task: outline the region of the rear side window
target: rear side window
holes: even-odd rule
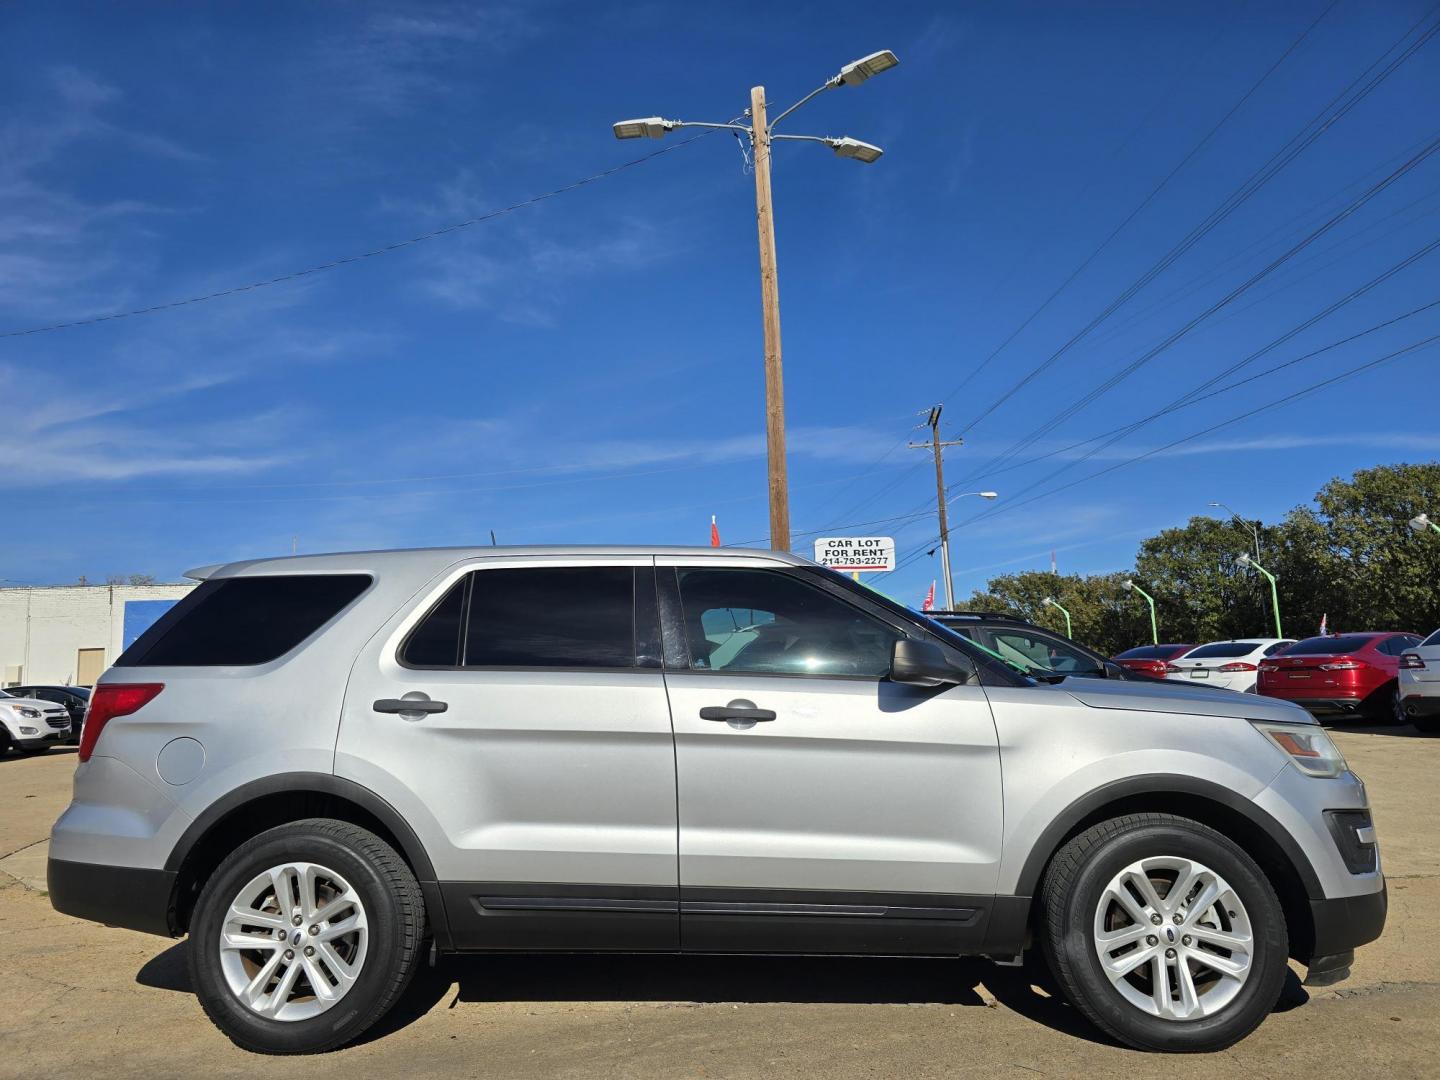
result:
[[[120,656],[115,666],[249,666],[267,663],[288,653],[351,603],[373,580],[366,574],[284,575],[213,579],[202,584],[170,610]]]
[[[1245,656],[1259,648],[1259,642],[1218,642],[1198,647],[1184,654],[1184,659],[1227,658]]]
[[[1365,648],[1373,639],[1373,635],[1352,634],[1330,637],[1318,637],[1302,640],[1286,649],[1283,654],[1287,656],[1306,655],[1334,655],[1357,651]]]
[[[536,567],[477,571],[473,575],[462,662],[467,667],[536,668],[635,668],[634,572],[632,567]]]

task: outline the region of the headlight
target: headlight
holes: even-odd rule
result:
[[[29,719],[38,719],[42,716],[41,711],[32,707],[22,706],[17,706],[16,711],[20,716]]]
[[[1341,753],[1323,729],[1317,725],[1274,723],[1251,720],[1252,725],[1295,764],[1303,772],[1313,777],[1332,778],[1341,775],[1348,767]]]

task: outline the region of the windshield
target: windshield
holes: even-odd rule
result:
[[[1286,656],[1305,655],[1331,655],[1356,651],[1363,649],[1374,639],[1374,635],[1364,634],[1350,634],[1331,637],[1317,637],[1303,640],[1291,646],[1281,654]]]
[[[1184,655],[1184,659],[1229,658],[1244,656],[1249,654],[1260,648],[1261,642],[1218,642],[1200,646]]]
[[[1166,659],[1176,652],[1178,646],[1171,644],[1136,647],[1118,654],[1114,659]]]

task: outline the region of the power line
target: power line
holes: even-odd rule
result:
[[[1236,299],[1419,165],[1440,148],[1440,136],[1424,148],[1296,244],[1150,349],[1078,399],[1073,401],[1009,447],[997,460],[1001,463],[1010,460],[1172,346],[1201,323]],[[974,473],[965,480],[974,480]]]
[[[46,333],[150,314],[214,300],[241,293],[282,284],[387,254],[472,227],[581,188],[680,149],[713,133],[707,131],[560,187],[475,217],[361,253],[340,258],[274,277],[209,293],[130,310],[25,329],[0,332],[1,339]]]
[[[1139,421],[1121,426],[1026,460],[984,473],[983,477],[988,478],[1032,465],[1044,460],[1065,454],[1115,434],[1126,434],[1158,418],[1232,391],[1329,352],[1359,339],[1440,306],[1440,300],[1434,300],[1343,338],[1230,383],[1193,397],[1185,395]],[[1241,364],[1232,366],[1231,372],[1261,354],[1255,353]],[[954,486],[958,488],[966,481],[960,481]]]
[[[1440,334],[1436,334],[1259,406],[1176,440],[1113,464],[1099,471],[1021,500],[1009,502],[1002,506],[975,516],[957,527],[964,527],[1052,496],[1083,483],[1087,483],[1124,467],[1163,453],[1274,408],[1285,405],[1423,348],[1440,342]]]
[[[1439,21],[1392,60],[1362,87],[1337,107],[1392,52],[1440,8],[1438,4],[1415,22],[1364,71],[1325,106],[1255,172],[1228,196],[1185,237],[1049,357],[1026,374],[976,415],[961,431],[962,436],[1002,406],[1033,380],[1056,363],[1072,348],[1204,238],[1330,128],[1352,110],[1440,30]]]
[[[1340,0],[1332,0],[1260,77],[1205,134],[1144,198],[1031,314],[958,384],[941,400],[948,400],[964,388],[1048,308],[1109,246],[1124,229],[1151,204],[1164,189],[1204,148],[1216,134],[1249,100],[1299,46]],[[962,432],[968,431],[977,421],[972,421]]]

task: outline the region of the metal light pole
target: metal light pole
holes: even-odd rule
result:
[[[1264,575],[1268,579],[1272,594],[1272,601],[1275,623],[1276,636],[1280,639],[1284,637],[1282,628],[1276,576],[1262,566],[1247,553],[1243,553],[1235,560],[1238,566],[1255,569]]]
[[[1255,550],[1255,558],[1259,559],[1261,552],[1259,532],[1253,523],[1241,517],[1232,509],[1222,502],[1210,501],[1209,506],[1215,508],[1221,508],[1229,512],[1233,520],[1250,531],[1254,540]]]
[[[1061,605],[1052,597],[1047,597],[1042,600],[1043,605],[1055,608],[1061,612],[1065,619],[1067,629],[1066,636],[1073,639],[1073,634],[1071,613],[1066,608]]]
[[[1429,529],[1433,530],[1437,533],[1440,533],[1440,526],[1429,519],[1428,514],[1421,513],[1414,518],[1410,519],[1409,526],[1418,533],[1422,533]]]
[[[1158,629],[1155,602],[1152,596],[1128,578],[1122,583],[1124,590],[1138,592],[1148,602],[1152,627],[1152,642],[1158,646]]]
[[[756,189],[756,214],[759,245],[766,395],[766,421],[771,548],[788,551],[790,544],[787,471],[786,466],[782,358],[771,174],[771,147],[774,140],[818,142],[830,147],[838,156],[869,164],[881,158],[882,149],[849,137],[775,135],[773,130],[779,122],[824,91],[844,86],[855,86],[899,63],[894,53],[883,49],[844,66],[834,77],[768,122],[764,86],[751,89],[751,105],[747,112],[752,124],[687,122],[654,117],[619,122],[612,126],[616,138],[663,137],[667,132],[686,127],[733,130],[750,136]]]

